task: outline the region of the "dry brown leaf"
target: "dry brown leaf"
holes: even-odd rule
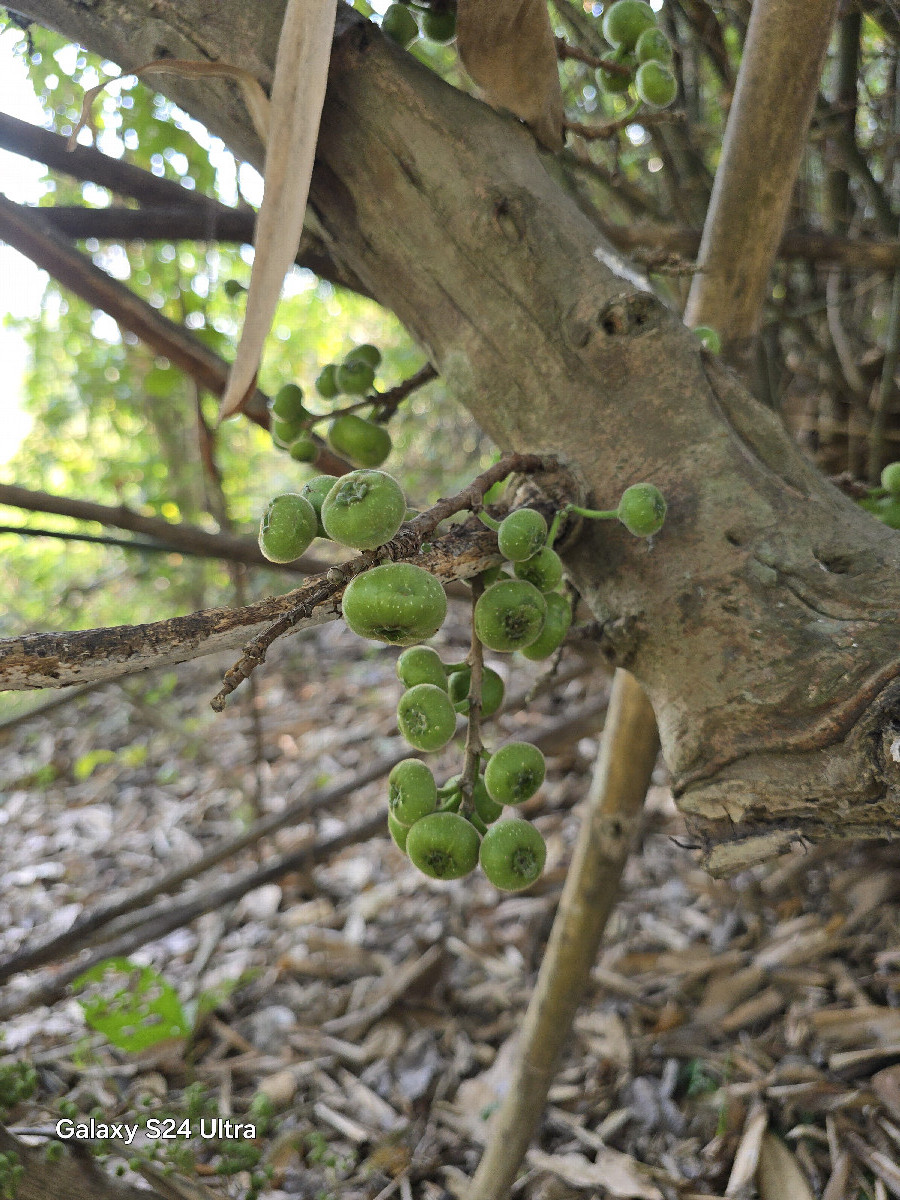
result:
[[[816,1200],[793,1153],[777,1136],[768,1131],[763,1134],[756,1180],[761,1200]]]
[[[303,224],[327,79],[337,0],[289,0],[279,39],[271,99],[271,111],[266,158],[264,195],[256,223],[255,252],[241,337],[220,407],[220,419],[237,413],[253,388],[265,340],[269,333],[284,279],[296,256]]]
[[[580,1154],[574,1153],[559,1155],[546,1154],[535,1149],[529,1151],[527,1158],[530,1166],[553,1173],[572,1187],[583,1188],[593,1188],[602,1187],[609,1196],[642,1200],[663,1200],[662,1192],[648,1179],[645,1169],[639,1162],[630,1156],[608,1148],[599,1150],[593,1162]]]
[[[762,1142],[768,1123],[768,1111],[757,1101],[748,1114],[734,1160],[725,1193],[726,1197],[736,1196],[742,1192],[753,1179],[757,1171]]]
[[[562,148],[563,103],[558,74],[556,48],[545,0],[457,0],[457,47],[464,66],[492,105],[508,109],[531,127],[541,144],[555,152]]]

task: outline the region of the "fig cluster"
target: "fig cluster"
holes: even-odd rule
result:
[[[420,36],[434,43],[447,44],[453,41],[456,35],[456,0],[435,0],[431,4],[415,3],[411,0],[405,0],[401,3],[392,3],[384,13],[381,24],[382,33],[405,49],[409,48]]]
[[[261,553],[272,562],[289,563],[301,556],[316,536],[327,538],[347,547],[359,550],[374,549],[393,538],[406,517],[406,501],[399,483],[386,472],[362,469],[351,472],[339,478],[329,475],[318,475],[307,482],[299,493],[280,494],[270,502],[261,520],[258,539]]]
[[[318,446],[311,432],[313,425],[328,420],[327,440],[332,449],[355,466],[371,468],[378,467],[386,460],[392,449],[392,438],[385,426],[370,418],[378,409],[377,395],[372,396],[371,406],[363,402],[372,393],[376,372],[382,361],[381,351],[375,346],[367,343],[353,347],[340,363],[327,363],[316,378],[316,390],[320,399],[332,401],[347,396],[351,409],[361,405],[370,412],[365,417],[358,411],[340,411],[331,415],[312,412],[307,408],[302,387],[293,383],[285,384],[270,402],[270,428],[274,444],[300,462],[313,463],[318,455]]]
[[[609,62],[622,70],[599,69],[597,79],[605,91],[614,94],[632,92],[639,102],[656,109],[668,107],[676,99],[678,87],[676,78],[671,66],[674,56],[673,48],[667,36],[658,25],[658,15],[646,0],[618,0],[605,8],[602,26],[603,36],[613,50]]]
[[[398,731],[414,750],[424,754],[442,751],[455,738],[460,715],[470,724],[464,770],[438,786],[430,769],[417,758],[406,758],[394,768],[389,778],[388,823],[391,836],[419,870],[434,879],[460,879],[480,865],[495,887],[514,891],[530,886],[541,875],[547,850],[540,832],[522,817],[503,817],[504,807],[520,805],[534,796],[544,781],[545,764],[542,752],[529,742],[512,742],[491,753],[481,749],[480,723],[496,714],[504,700],[504,682],[497,670],[483,662],[483,649],[502,654],[518,651],[531,660],[547,659],[561,647],[572,621],[570,598],[562,591],[563,565],[552,545],[562,517],[570,510],[592,518],[618,518],[635,536],[650,537],[659,530],[666,516],[666,502],[656,486],[641,482],[626,489],[616,509],[604,512],[569,505],[557,512],[551,527],[538,509],[521,506],[499,521],[480,509],[478,516],[495,532],[503,563],[482,575],[472,613],[473,651],[464,662],[445,664],[437,650],[422,643],[439,632],[448,611],[444,588],[434,575],[410,561],[386,561],[354,576],[342,592],[342,614],[349,627],[362,637],[405,648],[397,660],[396,673],[404,688],[397,707]],[[406,518],[407,504],[402,488],[392,476],[375,468],[359,468],[339,478],[317,475],[299,492],[274,497],[262,518],[258,542],[267,558],[280,563],[294,561],[318,535],[359,551],[375,550],[394,538]],[[477,686],[473,664],[481,665]]]

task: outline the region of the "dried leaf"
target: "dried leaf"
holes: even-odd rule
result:
[[[302,230],[327,79],[337,0],[289,0],[279,40],[271,99],[271,115],[266,157],[264,194],[256,225],[254,258],[241,338],[221,404],[220,419],[237,413],[254,386],[263,346],[268,335],[285,276],[296,256]]]
[[[726,1197],[736,1196],[742,1192],[753,1179],[757,1172],[762,1142],[768,1123],[768,1111],[757,1102],[751,1109],[746,1119],[740,1142],[737,1149],[725,1193]]]
[[[761,1200],[816,1200],[793,1153],[777,1136],[767,1131],[763,1136],[760,1149],[757,1176],[757,1185]]]
[[[555,152],[562,148],[563,103],[558,74],[556,48],[545,0],[457,0],[457,46],[462,62],[491,104],[508,109],[530,126],[541,144]]]
[[[528,1151],[528,1161],[530,1166],[553,1173],[572,1187],[591,1188],[602,1187],[609,1196],[642,1200],[663,1200],[662,1192],[648,1179],[645,1169],[639,1162],[630,1156],[608,1148],[599,1150],[593,1162],[579,1154],[550,1155],[537,1150]]]

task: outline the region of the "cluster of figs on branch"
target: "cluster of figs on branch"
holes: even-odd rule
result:
[[[380,349],[370,344],[353,346],[341,363],[327,363],[316,380],[316,391],[324,401],[339,401],[345,396],[351,403],[327,414],[315,414],[307,408],[302,388],[292,382],[278,390],[271,403],[270,429],[275,447],[287,452],[297,462],[312,463],[320,450],[312,435],[313,426],[328,422],[327,440],[334,452],[361,467],[378,467],[385,461],[392,448],[392,439],[383,422],[390,413],[372,392],[375,374],[382,360]]]
[[[609,93],[619,94],[631,92],[638,100],[635,109],[642,103],[652,108],[665,108],[673,103],[677,95],[677,81],[671,66],[674,54],[670,41],[658,24],[658,15],[646,0],[618,0],[605,6],[602,28],[603,35],[610,47],[610,54],[597,72],[598,83]],[[390,4],[382,19],[381,27],[386,36],[404,48],[409,48],[421,36],[432,42],[443,44],[451,42],[456,35],[456,5],[448,0],[435,0],[431,3],[418,3],[414,0]]]
[[[519,652],[532,661],[547,659],[561,648],[572,619],[571,600],[564,590],[563,562],[552,546],[568,514],[620,520],[635,536],[650,537],[662,528],[667,504],[654,484],[638,483],[626,489],[616,509],[600,511],[569,504],[557,509],[550,524],[538,508],[518,507],[498,521],[478,503],[472,512],[496,534],[499,563],[472,580],[472,642],[465,661],[445,664],[436,649],[420,644],[437,634],[447,615],[447,598],[440,580],[415,562],[391,559],[366,568],[360,560],[342,595],[342,614],[349,628],[362,637],[405,648],[397,660],[397,675],[404,687],[397,709],[398,731],[422,755],[441,751],[456,737],[458,717],[465,717],[466,737],[463,769],[439,787],[431,770],[419,757],[406,758],[394,767],[389,776],[388,825],[394,841],[424,875],[443,880],[462,878],[479,865],[493,885],[513,892],[532,885],[542,872],[547,850],[541,833],[526,819],[503,816],[504,806],[518,806],[533,797],[544,781],[545,761],[539,747],[518,740],[488,752],[481,741],[481,723],[496,714],[505,697],[501,674],[483,662],[484,650],[500,654]],[[402,487],[389,473],[365,466],[338,477],[318,474],[297,492],[279,495],[270,502],[260,524],[259,544],[263,554],[275,563],[297,560],[317,535],[357,551],[376,551],[395,538],[410,513]]]

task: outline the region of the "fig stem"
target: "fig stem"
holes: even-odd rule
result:
[[[546,547],[552,549],[562,523],[571,513],[592,519],[618,519],[618,510],[593,510],[570,503],[557,510],[550,527],[546,542]]]
[[[500,527],[500,522],[498,521],[482,510],[477,512],[476,514],[479,520],[492,531],[497,532]]]
[[[473,793],[484,747],[481,738],[483,659],[483,646],[475,631],[474,611],[476,602],[485,589],[481,577],[476,577],[471,581],[472,603],[471,632],[471,643],[467,661],[471,672],[468,692],[469,706],[467,718],[464,765],[460,780],[463,815],[471,818],[474,814]]]

